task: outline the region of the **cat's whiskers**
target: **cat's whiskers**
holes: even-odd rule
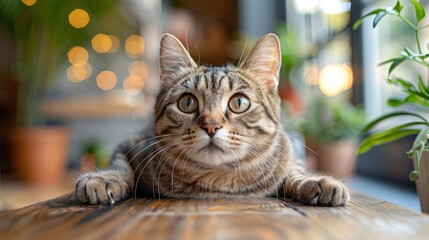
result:
[[[304,143],[300,141],[298,141],[300,140],[296,138],[291,136],[291,135],[284,132],[276,128],[271,128],[273,129],[282,134],[283,134],[289,138],[293,139],[294,140],[300,144],[313,153],[318,156],[320,155],[318,153],[314,151],[310,148]]]
[[[180,156],[177,156],[174,162],[171,172],[171,192],[175,191],[174,190],[174,171],[177,161],[180,159],[181,155],[185,152],[183,151],[178,155]],[[183,149],[186,150],[186,149],[187,148]],[[182,145],[185,146],[187,145]]]
[[[252,152],[253,150],[256,155],[257,153],[257,157],[260,158],[265,159],[270,163],[269,159],[265,158],[267,157],[265,153],[261,152],[263,153],[257,151],[256,148],[251,148]],[[263,163],[270,173],[274,184],[275,182],[276,184],[276,179],[273,172],[271,171],[271,167],[268,165],[266,161],[260,161]],[[276,197],[278,200],[278,193],[276,190]],[[266,185],[266,189],[268,188]]]
[[[238,64],[238,66],[241,66],[244,53],[247,46],[248,41],[248,37],[247,35],[246,40],[244,46],[242,50]]]
[[[159,153],[164,152],[165,152],[165,150],[169,148],[175,144],[174,142],[170,143],[169,143],[155,150],[150,154],[140,161],[140,162],[136,167],[133,173],[133,183],[135,180],[136,184],[135,189],[135,193],[136,195],[138,185],[137,182],[140,178],[144,170],[148,165]],[[145,164],[141,170],[137,178],[134,178],[136,174],[136,172],[139,168],[141,164],[142,164],[144,163],[145,163]],[[145,160],[149,157],[151,157],[148,161]],[[145,162],[146,161],[146,163]]]
[[[232,149],[232,150],[238,157],[237,159],[238,163],[239,179],[241,180],[243,178],[242,175],[242,170],[241,165],[244,161],[244,156],[242,156],[242,155],[238,150]],[[248,175],[248,180],[250,176],[250,171],[247,171]],[[245,182],[247,181],[242,180]]]
[[[249,151],[247,152],[249,156],[252,160],[253,161],[256,163],[263,177],[264,183],[265,190],[267,187],[267,182],[264,170],[261,166],[258,160],[258,156],[253,153],[254,152]]]
[[[284,166],[280,164],[278,166],[283,170],[285,174],[284,178],[285,182],[291,182],[293,185],[296,180],[297,182],[296,177],[293,181],[290,175],[290,171],[286,170]],[[294,159],[289,159],[288,157],[283,154],[283,152],[277,149],[276,148],[277,153],[279,153],[283,158],[287,160],[288,164],[294,165],[297,164],[291,161]],[[279,143],[278,146],[279,146],[286,150],[286,151],[290,151],[291,150]],[[283,190],[283,198],[286,199],[286,192],[287,191]],[[254,145],[253,145],[254,148],[258,147]]]
[[[133,173],[133,177],[134,177],[136,172],[139,168],[141,164],[145,163],[142,170],[142,172],[145,168],[151,161],[153,159],[162,151],[166,148],[167,148],[173,144],[174,143],[169,143],[161,147],[156,149],[146,156],[145,158],[141,159],[139,163],[135,169]],[[143,149],[137,153],[133,158],[136,157],[145,150]],[[159,141],[155,143],[151,145],[154,145],[160,143],[160,141]],[[145,164],[146,159],[149,158],[150,156],[150,158]],[[172,139],[167,139],[170,140]]]
[[[159,194],[160,194],[159,187],[159,182],[161,171],[165,164],[167,163],[171,156],[175,154],[183,148],[184,147],[177,144],[180,141],[175,141],[171,144],[174,144],[177,148],[171,148],[169,152],[165,157],[163,153],[159,159],[158,158],[157,164],[155,170],[153,174],[152,183],[153,189],[153,194],[154,198],[156,198],[155,191],[155,186],[157,186]],[[162,166],[159,172],[158,183],[158,185],[156,185],[155,184],[156,177],[158,170],[161,165],[163,165]]]
[[[198,55],[198,65],[200,66],[201,65],[200,62],[200,54],[197,46],[194,42],[194,45]]]
[[[176,137],[167,137],[163,138],[154,142],[155,143],[150,144],[142,149],[133,156],[128,162],[130,165],[135,158],[136,160],[136,156],[137,157],[143,152],[147,149],[153,146],[162,142],[168,141],[175,138]]]
[[[124,155],[122,160],[126,161],[125,160],[125,157],[129,154],[130,154],[132,150],[133,150],[137,147],[146,142],[154,139],[157,139],[170,136],[174,136],[174,134],[164,134],[166,135],[161,135],[152,137],[141,141],[136,144],[131,148],[130,149],[125,155]]]
[[[165,157],[165,160],[162,160],[158,162],[154,175],[153,182],[153,193],[155,197],[155,188],[154,181],[156,178],[157,169],[158,169],[161,164],[162,164],[161,168],[159,171],[158,178],[158,182],[156,186],[158,189],[158,191],[159,201],[161,197],[160,182],[160,180],[162,172],[166,164],[170,159],[171,156],[179,152],[184,150],[186,146],[185,145],[181,145],[183,146],[180,146]]]
[[[134,159],[138,159],[136,157],[138,156],[144,151],[150,147],[164,141],[167,141],[173,138],[174,137],[169,138],[170,137],[161,136],[165,138],[158,140],[142,149],[131,158],[128,162],[131,166],[132,161],[134,161]],[[157,150],[156,150],[152,152],[147,156],[139,162],[137,166],[133,172],[132,177],[132,184],[136,184],[135,188],[137,189],[138,184],[137,184],[138,178],[136,180],[135,175],[135,174],[137,170],[144,161],[149,157],[154,154],[156,154]],[[131,187],[132,190],[134,190],[134,188],[135,187]],[[150,162],[150,161],[147,162],[145,166]],[[123,159],[124,161],[126,160],[124,159]],[[133,194],[136,195],[136,193]],[[153,138],[152,139],[153,141]]]
[[[184,161],[182,161],[181,170],[181,180],[183,183],[184,179],[184,171],[186,162],[188,161],[190,157],[194,152],[192,148],[189,148],[190,151],[188,153],[185,157]]]

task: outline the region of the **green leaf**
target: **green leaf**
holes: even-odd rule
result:
[[[394,79],[388,78],[388,81],[393,84],[397,84],[398,86],[398,84],[402,87],[406,89],[413,89],[414,87],[414,85],[410,82],[403,79],[399,78]]]
[[[406,136],[413,135],[418,133],[421,131],[418,129],[407,129],[397,130],[391,129],[386,131],[385,131],[376,135],[373,135],[367,138],[362,141],[359,147],[358,152],[360,154],[364,153],[368,151],[374,146],[383,144],[397,140]]]
[[[402,10],[404,7],[404,6],[400,4],[402,3],[398,0],[396,4],[393,8],[393,10],[394,10],[399,14],[400,14]]]
[[[413,144],[412,150],[416,150],[421,147],[420,144],[422,142],[427,141],[427,138],[426,134],[427,134],[429,130],[429,126],[421,130],[415,139],[415,140]]]
[[[402,99],[393,98],[389,98],[391,99],[388,99],[387,103],[389,106],[396,107],[404,104],[406,101]]]
[[[378,12],[373,21],[373,28],[375,28],[379,22],[383,17],[387,15],[387,12]]]
[[[426,119],[419,115],[414,113],[409,112],[397,111],[398,112],[393,112],[379,117],[368,123],[361,131],[360,136],[362,136],[367,133],[374,127],[381,122],[385,121],[387,119],[400,116],[413,116],[418,118],[422,120],[425,124],[429,126],[429,122]]]
[[[429,125],[425,122],[420,121],[416,121],[414,122],[410,122],[394,127],[382,132],[373,134],[366,137],[367,139],[372,138],[372,139],[383,138],[383,136],[391,134],[389,133],[392,132],[396,132],[396,131],[405,129],[412,126],[421,125]]]
[[[353,25],[353,30],[356,30],[361,24],[363,20],[364,19],[369,16],[377,14],[381,12],[386,12],[386,10],[384,9],[376,9],[362,16],[357,20],[356,21]]]
[[[389,68],[388,74],[390,75],[393,70],[403,62],[406,58],[404,57],[405,58],[400,58],[395,60],[395,62],[394,60]]]
[[[421,92],[427,95],[428,95],[428,92],[426,87],[422,79],[421,75],[418,75],[418,85]]]
[[[389,63],[393,62],[397,60],[404,59],[404,57],[399,57],[401,58],[394,58],[386,60],[378,64],[379,66],[384,65],[388,63]]]
[[[419,96],[420,97],[426,100],[427,101],[429,101],[429,95],[410,89],[408,89],[404,91],[408,93],[411,95]]]
[[[415,11],[417,22],[418,24],[425,16],[425,11],[421,4],[416,0],[412,0],[412,1]]]

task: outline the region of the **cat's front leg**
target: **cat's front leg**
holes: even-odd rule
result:
[[[132,169],[126,161],[117,154],[112,160],[109,170],[87,173],[79,177],[76,183],[75,193],[78,200],[83,203],[94,204],[114,204],[127,196],[131,192],[132,182]]]
[[[292,169],[289,173],[288,178],[284,182],[284,188],[286,191],[287,195],[292,196],[296,201],[310,205],[329,206],[343,206],[349,201],[350,197],[348,189],[341,181],[330,176],[324,176],[307,174],[297,169]]]

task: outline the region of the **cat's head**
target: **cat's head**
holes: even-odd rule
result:
[[[159,138],[161,144],[174,156],[178,158],[188,158],[192,161],[214,166],[237,161],[245,161],[249,158],[260,156],[272,144],[280,123],[280,101],[277,91],[281,61],[280,45],[277,36],[273,34],[267,34],[258,41],[244,61],[237,67],[230,65],[220,67],[198,66],[178,39],[168,33],[162,37],[160,55],[161,81],[161,88],[155,108],[156,114],[156,134]]]

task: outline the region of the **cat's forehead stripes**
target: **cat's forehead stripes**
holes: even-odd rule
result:
[[[237,73],[236,69],[228,69],[225,67],[204,67],[203,70],[198,71],[195,73],[188,76],[181,80],[179,80],[175,87],[170,90],[170,94],[174,95],[176,94],[180,94],[183,92],[189,92],[195,91],[204,94],[205,96],[209,94],[216,95],[222,94],[226,91],[239,91],[245,89],[255,89],[255,85],[246,79],[240,74]]]

